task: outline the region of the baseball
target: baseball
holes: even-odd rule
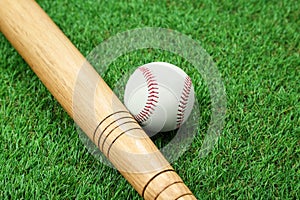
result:
[[[137,68],[130,77],[126,85],[124,93],[124,103],[127,108],[148,134],[170,131],[179,128],[188,118],[192,110],[194,103],[194,90],[191,79],[183,70],[176,66],[165,62],[152,62]]]

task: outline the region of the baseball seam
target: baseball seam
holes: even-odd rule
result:
[[[153,112],[154,111],[156,106],[157,106],[159,95],[158,97],[159,91],[158,84],[155,78],[155,77],[149,68],[145,67],[140,67],[139,69],[142,73],[146,81],[147,86],[148,90],[148,94],[147,99],[145,105],[141,111],[133,117],[139,122],[142,123],[148,120],[150,116]]]
[[[185,115],[184,114],[188,103],[189,97],[192,87],[192,82],[189,76],[188,76],[185,78],[184,85],[181,96],[179,102],[177,114],[176,127],[177,128],[179,128],[182,124],[184,120]]]

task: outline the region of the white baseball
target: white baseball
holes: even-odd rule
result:
[[[124,95],[124,104],[147,133],[154,133],[170,131],[178,128],[186,121],[192,110],[194,102],[194,89],[190,78],[183,70],[172,64],[164,62],[153,62],[144,65],[136,69],[127,82]]]

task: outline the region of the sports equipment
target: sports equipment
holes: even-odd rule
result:
[[[194,89],[190,78],[183,70],[172,64],[164,62],[153,62],[144,65],[136,69],[127,82],[124,94],[124,103],[130,112],[134,115],[135,119],[139,122],[147,133],[151,135],[160,132],[170,131],[180,127],[187,119],[191,112],[194,102]]]
[[[78,124],[91,140],[96,141],[105,141],[105,143],[100,142],[102,151],[126,179],[130,182],[140,195],[146,199],[196,199],[188,188],[145,133],[131,116],[123,104],[119,101],[111,90],[95,71],[93,67],[88,64],[84,65],[87,61],[34,0],[0,0],[0,30],[16,49],[52,94],[74,120]],[[80,96],[77,100],[77,104],[74,106],[74,87]],[[112,99],[114,99],[114,109],[111,107]],[[93,104],[90,104],[91,97]]]

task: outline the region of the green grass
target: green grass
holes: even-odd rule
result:
[[[141,1],[133,1],[129,3],[96,1],[92,0],[80,1],[61,0],[55,1],[43,0],[37,1],[85,56],[97,45],[104,40],[121,32],[135,28],[150,27],[160,27],[173,29],[189,36],[200,43],[215,61],[222,77],[227,96],[227,106],[226,123],[216,148],[205,158],[197,158],[210,117],[209,107],[210,103],[205,84],[201,84],[201,77],[196,77],[194,81],[201,85],[196,90],[201,106],[201,123],[199,127],[200,132],[189,149],[173,166],[198,199],[299,199],[300,183],[300,127],[300,44],[300,4],[295,1],[220,1],[213,3],[207,0],[197,3],[193,1],[151,1],[146,3]],[[81,142],[72,120],[54,99],[27,65],[7,41],[4,36],[0,34],[0,199],[141,199],[134,190],[118,172],[101,164],[90,155]],[[104,79],[112,86],[122,74],[113,71],[119,67],[127,69],[152,61],[164,61],[176,64],[188,63],[176,55],[158,50],[146,51],[141,50],[121,57],[112,64]]]

